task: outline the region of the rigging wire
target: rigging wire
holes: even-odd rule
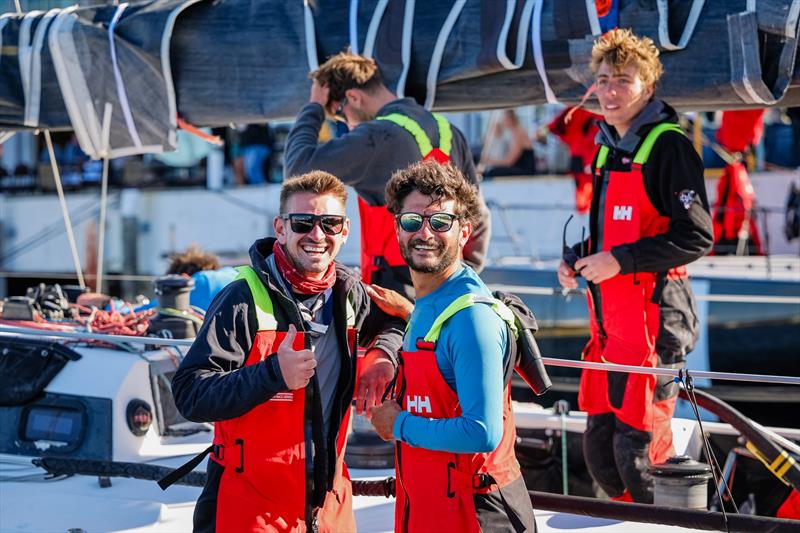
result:
[[[85,283],[70,218],[61,182],[60,172],[57,163],[49,130],[45,129],[44,133],[53,172],[54,180],[58,194],[65,226],[72,256],[74,266],[80,287],[85,288]]]
[[[704,430],[694,391],[693,379],[688,370],[680,369],[679,375],[676,379],[685,389],[690,400],[689,403],[697,421],[704,447],[705,453],[712,470],[716,493],[720,502],[720,508],[727,533],[730,533],[730,529],[722,492],[719,482],[724,479],[723,475],[715,456],[711,448],[709,440]],[[739,512],[727,483],[724,483],[726,491],[737,515]]]

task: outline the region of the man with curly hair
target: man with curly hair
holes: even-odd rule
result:
[[[411,98],[400,98],[384,85],[378,66],[373,59],[348,52],[342,52],[330,58],[311,74],[312,82],[310,102],[301,109],[286,142],[285,164],[287,177],[317,169],[330,172],[355,189],[358,195],[361,224],[361,272],[363,281],[396,290],[413,299],[410,276],[399,250],[394,231],[394,223],[384,204],[384,188],[393,173],[423,159],[452,162],[473,184],[478,184],[469,147],[462,133],[441,116],[427,111]],[[479,272],[483,266],[490,236],[490,215],[481,198],[480,218],[464,250],[464,260]],[[346,122],[350,132],[322,144],[318,144],[319,133],[326,116]]]
[[[394,174],[386,188],[387,207],[394,216],[401,253],[410,269],[417,300],[406,329],[395,388],[395,397],[372,409],[372,422],[381,438],[396,439],[397,501],[395,507],[395,531],[536,531],[531,503],[514,450],[516,435],[510,393],[510,378],[514,363],[511,353],[514,343],[511,311],[495,298],[473,270],[459,259],[478,218],[480,206],[477,191],[453,165],[422,161]]]
[[[577,288],[576,275],[588,280],[591,338],[583,353],[583,360],[640,366],[679,368],[696,343],[698,319],[685,265],[705,255],[712,247],[712,227],[703,178],[703,163],[677,123],[677,114],[669,105],[653,97],[663,69],[654,42],[620,29],[610,31],[595,42],[591,62],[603,121],[599,121],[598,150],[593,162],[594,179],[589,239],[572,247],[578,261],[561,261],[557,278],[565,288]],[[581,379],[579,405],[588,415],[583,451],[590,474],[611,498],[647,502],[653,501],[652,479],[646,471],[651,463],[661,463],[674,453],[670,424],[678,389],[673,380],[645,374],[584,370]]]

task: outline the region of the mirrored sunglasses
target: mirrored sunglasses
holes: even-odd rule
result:
[[[446,232],[450,230],[455,220],[459,218],[458,216],[450,213],[441,212],[428,215],[424,215],[412,212],[406,212],[395,216],[398,223],[403,230],[410,233],[419,231],[427,218],[430,228],[436,232]]]

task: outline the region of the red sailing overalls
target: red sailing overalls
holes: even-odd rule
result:
[[[586,361],[652,367],[657,367],[658,361],[655,346],[660,324],[660,311],[658,303],[651,302],[657,281],[657,273],[639,272],[633,274],[619,274],[599,284],[601,309],[597,309],[590,292],[589,297],[591,337],[581,356]],[[674,453],[670,421],[675,408],[676,397],[654,402],[656,376],[647,374],[628,374],[621,403],[615,403],[609,396],[609,388],[606,370],[583,370],[581,378],[579,396],[579,407],[590,415],[613,412],[616,418],[638,430],[653,433],[648,455],[652,463],[661,463]],[[610,171],[603,209],[603,228],[602,251],[610,251],[612,247],[666,232],[670,219],[659,214],[648,198],[644,185],[642,169],[659,135],[666,131],[682,131],[676,123],[661,123],[651,130],[634,156],[630,172]],[[597,156],[596,173],[601,173],[609,152],[608,146],[601,146]],[[668,271],[669,278],[686,277],[686,268],[682,266]],[[602,326],[598,322],[598,313],[602,320]]]
[[[489,453],[458,453],[430,450],[413,447],[398,440],[396,452],[397,494],[395,509],[395,532],[480,532],[473,497],[476,493],[484,494],[500,489],[520,477],[520,467],[514,452],[516,433],[510,395],[510,385],[506,385],[503,406],[503,437],[497,448]],[[510,324],[514,324],[513,314],[501,301],[467,293],[455,300],[437,318],[424,338],[416,342],[417,352],[401,352],[396,392],[402,408],[416,416],[431,418],[454,418],[462,415],[457,395],[442,377],[436,362],[435,347],[443,324],[458,311],[477,303],[490,303],[500,317]]]
[[[407,265],[402,257],[397,239],[393,215],[388,210],[385,205],[370,205],[359,196],[358,201],[361,224],[361,264],[362,280],[366,283],[371,283],[373,274],[381,267],[376,259],[381,256],[390,267]],[[387,120],[404,128],[413,136],[420,150],[422,160],[433,159],[441,163],[449,162],[452,143],[452,129],[446,118],[434,113],[439,131],[439,147],[434,148],[426,133],[416,121],[400,113],[393,113],[385,116],[379,116],[376,120]]]
[[[304,434],[305,389],[281,392],[238,418],[216,422],[213,442],[217,451],[209,457],[224,467],[217,495],[216,532],[303,532],[310,528],[306,524],[306,450]],[[327,493],[324,504],[316,516],[319,531],[335,533],[355,530],[355,521],[352,509],[352,493],[349,475],[343,461],[349,418],[349,410],[341,423],[337,443],[337,460],[332,491]],[[278,331],[271,300],[265,287],[254,270],[248,266],[239,268],[239,279],[245,279],[252,293],[258,320],[258,331],[245,365],[257,364],[276,351],[287,332]],[[348,343],[355,343],[354,313],[348,308]],[[299,350],[305,347],[304,332],[298,331],[292,348]]]

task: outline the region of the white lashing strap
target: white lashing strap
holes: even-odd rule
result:
[[[429,110],[433,107],[436,95],[436,87],[438,80],[438,76],[444,51],[450,34],[458,19],[467,0],[456,0],[443,24],[436,41],[433,51],[429,66],[426,85],[426,98],[424,107]]]
[[[785,33],[788,38],[793,39],[797,38],[799,29],[798,24],[800,20],[800,0],[794,0],[790,6],[786,25]]]
[[[601,28],[597,11],[596,0],[585,0],[586,5],[587,15],[592,35],[596,37],[601,34]]]
[[[545,96],[548,103],[559,103],[550,87],[545,67],[542,47],[541,34],[541,16],[544,0],[535,0],[534,12],[532,26],[532,45],[535,65],[538,73],[543,83]]]
[[[534,0],[526,0],[521,13],[517,36],[517,40],[514,60],[509,59],[506,52],[509,31],[516,9],[516,0],[507,0],[505,17],[503,25],[498,39],[496,53],[498,60],[503,67],[509,70],[514,70],[519,68],[523,65],[527,44],[527,35],[531,20],[531,16],[534,4]]]
[[[309,71],[314,71],[319,67],[316,43],[315,25],[314,22],[313,14],[309,5],[309,0],[303,0],[304,8],[304,24],[306,48],[307,59]]]
[[[30,97],[33,48],[30,34],[33,20],[43,13],[42,11],[32,11],[24,15],[23,19],[20,25],[18,39],[18,60],[20,75],[25,103],[25,116],[27,116],[28,101]]]
[[[363,54],[365,57],[372,58],[374,53],[374,48],[378,30],[385,11],[388,4],[388,0],[379,0],[369,24],[364,46]]]
[[[32,42],[32,48],[30,56],[30,83],[28,91],[25,94],[25,112],[24,125],[31,127],[37,127],[39,124],[39,119],[41,107],[41,50],[48,27],[54,18],[61,10],[59,9],[51,9],[41,18],[35,32]]]
[[[658,34],[659,32],[659,43],[663,49],[673,51],[685,48],[692,36],[695,28],[700,16],[705,0],[693,0],[691,8],[682,33],[677,44],[672,43],[669,33],[669,0],[657,0],[657,7],[659,15]]]
[[[118,64],[114,34],[116,26],[129,3],[121,3],[116,9],[108,28],[108,38],[117,95],[129,135],[134,144],[137,148],[141,148],[142,144],[131,111],[127,93]],[[107,142],[103,148],[107,150],[109,147]]]
[[[403,69],[397,85],[396,93],[400,98],[404,97],[405,86],[410,66],[411,56],[411,43],[413,27],[413,17],[415,9],[415,0],[406,0],[405,5],[402,34],[401,51],[401,56]]]
[[[359,54],[358,37],[358,29],[357,25],[358,19],[358,0],[350,0],[349,9],[349,32],[350,48],[354,54]]]
[[[202,0],[187,0],[177,7],[171,12],[164,29],[162,36],[160,53],[162,65],[162,74],[165,81],[168,98],[168,103],[170,126],[170,130],[168,136],[168,141],[171,147],[176,147],[177,143],[177,108],[175,90],[173,82],[170,58],[170,44],[173,30],[176,18],[183,10],[192,5],[197,3]]]

